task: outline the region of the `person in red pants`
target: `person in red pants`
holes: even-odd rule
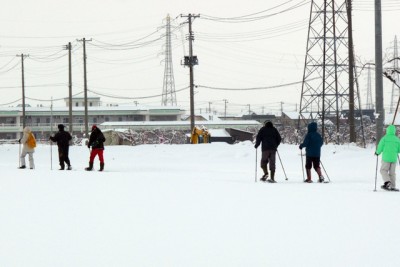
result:
[[[91,153],[90,154],[89,167],[85,168],[85,170],[89,171],[93,170],[93,163],[96,156],[98,155],[100,162],[100,167],[99,171],[103,171],[104,169],[104,157],[103,157],[105,137],[104,136],[100,129],[95,125],[93,125],[88,144],[88,148],[92,147]]]

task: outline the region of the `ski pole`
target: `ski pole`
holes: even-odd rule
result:
[[[300,148],[301,152],[301,163],[302,169],[303,179],[303,183],[305,180],[304,169],[303,165],[304,167],[303,162],[303,156],[302,151]]]
[[[51,171],[52,169],[52,142],[50,139],[50,148],[51,162]]]
[[[278,149],[277,151],[278,157],[280,161],[282,167],[286,180],[288,180],[288,178],[285,171],[281,158],[279,154]]]
[[[331,182],[330,178],[329,177],[323,164],[321,160],[320,162],[322,167],[323,168],[327,178],[328,178],[329,182]]]
[[[378,191],[376,190],[377,184],[377,179],[378,165],[378,155],[376,155],[377,160],[376,161],[376,168],[375,181],[375,185],[374,192]]]
[[[19,140],[19,154],[18,155],[19,167],[21,167],[21,144]]]
[[[255,182],[257,182],[257,158],[258,152],[256,148],[255,164]]]

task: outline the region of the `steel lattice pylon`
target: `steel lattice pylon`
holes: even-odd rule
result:
[[[167,105],[176,106],[177,104],[175,86],[174,76],[173,71],[172,57],[171,38],[171,27],[169,14],[166,19],[166,32],[165,39],[166,37],[165,50],[165,63],[164,76],[163,85],[162,102],[162,106],[169,106]]]
[[[333,0],[312,0],[311,7],[308,34],[308,38],[302,87],[300,106],[300,118],[308,120],[319,120],[322,124],[322,134],[324,135],[326,124],[336,125],[336,132],[339,132],[340,117],[342,110],[349,110],[349,54],[348,31],[347,6],[346,0],[335,1]],[[355,93],[356,104],[359,100],[357,91]]]

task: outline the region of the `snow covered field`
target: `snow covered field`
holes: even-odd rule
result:
[[[0,145],[0,266],[59,267],[86,266],[310,266],[399,266],[400,222],[399,207],[400,193],[381,191],[382,180],[378,172],[378,191],[373,193],[376,162],[373,147],[365,149],[352,146],[323,146],[322,151],[322,162],[332,182],[328,184],[303,184],[302,179],[301,158],[297,146],[281,144],[279,152],[289,180],[286,182],[279,160],[277,167],[277,184],[255,182],[255,150],[250,141],[234,145],[218,143],[195,145],[154,145],[105,147],[105,172],[87,172],[83,170],[87,165],[89,154],[87,147],[73,146],[69,152],[74,171],[58,171],[57,147],[53,146],[53,170],[50,170],[50,146],[39,145],[35,154],[36,170],[18,170],[18,145]],[[262,170],[257,168],[259,178]],[[100,167],[96,158],[95,167]]]

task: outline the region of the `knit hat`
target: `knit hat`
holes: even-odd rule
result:
[[[58,129],[62,131],[63,129],[64,131],[64,125],[63,124],[59,124],[58,127]]]
[[[98,127],[95,125],[92,126],[92,131]]]

